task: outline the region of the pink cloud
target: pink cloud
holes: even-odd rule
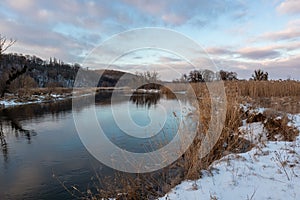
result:
[[[131,0],[124,0],[124,2],[136,8],[144,13],[157,17],[163,20],[163,22],[175,25],[179,25],[185,22],[187,19],[186,15],[179,13],[173,14],[175,13],[170,12],[170,9],[172,2],[168,1],[156,1],[158,0],[151,1]]]
[[[288,14],[299,14],[300,12],[300,4],[299,0],[286,0],[280,4],[277,8],[277,10],[279,13]]]
[[[132,6],[134,6],[138,8],[138,9],[143,11],[149,14],[153,15],[157,15],[161,14],[164,10],[166,10],[167,5],[165,1],[160,1],[154,0],[150,1],[136,0],[124,0],[124,2]]]
[[[5,3],[9,5],[16,10],[20,10],[19,11],[23,10],[27,10],[33,8],[35,4],[35,0],[5,0]]]
[[[263,39],[272,40],[284,40],[296,38],[300,37],[300,29],[297,27],[293,28],[288,28],[288,29],[276,32],[272,32],[266,33],[261,36]]]
[[[85,45],[73,39],[54,32],[45,32],[37,27],[30,29],[26,26],[24,24],[13,21],[4,20],[0,20],[0,27],[6,27],[2,30],[2,34],[6,36],[18,40],[7,52],[27,54],[35,55],[44,59],[48,59],[50,57],[56,57],[62,59],[66,62],[73,62],[72,59],[76,50],[76,55],[79,55],[83,50],[83,48],[88,48]]]
[[[241,58],[245,58],[249,59],[258,60],[271,59],[276,58],[281,56],[280,51],[283,48],[287,47],[283,45],[273,45],[273,46],[253,47],[246,47],[238,49],[227,47],[229,48],[223,47],[210,47],[206,49],[208,53],[217,56],[225,56],[233,58],[237,57]],[[290,48],[295,48],[294,46],[290,46]]]
[[[167,14],[162,16],[162,20],[167,23],[176,24],[174,25],[179,25],[185,22],[186,21],[186,17],[174,14]]]
[[[292,20],[288,22],[286,26],[283,30],[271,32],[267,32],[263,34],[252,40],[252,42],[257,42],[263,40],[263,41],[268,40],[273,41],[284,40],[295,39],[300,37],[300,19],[295,19],[297,20]]]

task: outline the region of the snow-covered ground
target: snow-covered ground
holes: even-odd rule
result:
[[[5,107],[5,108],[14,106],[30,104],[36,103],[51,102],[55,101],[59,101],[71,98],[76,98],[81,97],[90,96],[93,94],[91,93],[82,93],[72,92],[74,93],[56,94],[36,95],[32,95],[29,99],[21,101],[17,98],[7,98],[9,99],[0,100],[0,109],[1,107]]]
[[[55,94],[52,94],[48,95],[32,95],[30,99],[26,101],[19,101],[19,99],[15,98],[3,99],[5,100],[0,100],[0,108],[1,106],[1,105],[5,107],[9,107],[13,106],[29,104],[35,103],[39,103],[51,100],[62,100],[66,98],[65,95]]]
[[[273,142],[266,140],[262,123],[252,123],[241,127],[240,130],[244,130],[243,137],[255,143],[257,146],[250,151],[245,153],[228,155],[219,160],[212,163],[208,170],[203,170],[203,177],[196,181],[185,181],[174,188],[161,199],[179,200],[226,199],[300,199],[300,136],[297,137],[296,141],[292,142],[279,141]],[[292,119],[292,124],[300,130],[300,114],[288,116]],[[264,109],[259,109],[260,112]]]
[[[144,93],[158,93],[161,91],[157,89],[132,89],[129,91],[133,92]]]

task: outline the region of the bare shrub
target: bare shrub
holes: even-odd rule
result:
[[[276,117],[268,117],[264,122],[264,126],[268,131],[267,136],[269,140],[274,141],[279,140],[290,141],[294,141],[295,139],[299,134],[299,132],[297,128],[293,127],[288,125],[289,120],[290,121],[287,116],[288,115],[284,115],[284,116],[280,118]]]

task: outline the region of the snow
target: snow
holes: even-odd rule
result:
[[[262,113],[268,109],[259,107],[253,108],[251,104],[247,103],[248,104],[240,104],[240,106],[245,113],[248,109],[249,113],[250,114],[254,113],[258,114],[260,114],[258,113],[264,114]]]
[[[243,134],[239,136],[249,141],[254,144],[258,144],[262,142],[267,140],[266,134],[266,130],[264,129],[264,125],[260,122],[251,123],[249,124],[245,124],[245,121],[243,126],[239,128],[240,133],[242,133]]]
[[[176,91],[173,93],[178,94],[186,94],[186,91]]]
[[[133,92],[148,93],[158,93],[161,91],[157,89],[132,89],[129,91]]]
[[[1,106],[1,105],[5,107],[10,107],[14,106],[30,104],[37,103],[41,103],[47,101],[46,99],[45,101],[46,96],[42,95],[32,95],[31,98],[33,100],[30,100],[19,102],[17,98],[12,98],[8,99],[0,100],[0,108]],[[61,100],[66,98],[62,95],[56,94],[51,94],[50,97],[54,100]]]
[[[61,97],[63,95],[55,94],[51,94],[52,97],[57,98]]]
[[[0,100],[0,108],[2,104],[3,106],[4,104],[4,107],[18,106],[19,105],[29,104],[41,102],[40,100],[28,102],[17,102],[14,100]]]
[[[185,181],[174,188],[167,194],[159,199],[174,199],[183,200],[187,199],[191,200],[196,199],[300,199],[300,136],[298,136],[294,142],[277,141],[277,142],[266,141],[266,138],[262,139],[265,134],[262,123],[253,123],[239,127],[244,133],[241,137],[247,138],[252,141],[259,144],[249,152],[237,154],[230,154],[212,163],[208,170],[202,170],[203,177],[195,181]],[[300,114],[295,115],[289,115],[293,125],[300,130]],[[265,109],[259,109],[260,111]]]
[[[75,92],[71,94],[73,95],[67,94],[59,94],[41,95],[32,95],[31,98],[33,100],[22,101],[24,102],[18,102],[18,99],[16,98],[12,98],[0,100],[0,107],[1,109],[3,105],[4,107],[4,108],[22,105],[30,104],[47,102],[52,101],[58,101],[67,99],[72,98],[76,98],[81,97],[90,96],[94,93],[88,93],[78,94]],[[50,96],[50,100],[49,98]]]

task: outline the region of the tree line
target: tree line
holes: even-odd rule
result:
[[[196,70],[196,69],[191,71],[187,74],[182,74],[181,78],[173,80],[173,82],[188,82],[192,83],[201,82],[208,82],[221,80],[226,81],[231,81],[238,80],[237,74],[236,72],[228,71],[221,70],[217,72],[214,72],[210,70],[204,69],[206,70]],[[252,74],[252,78],[250,78],[250,80],[259,81],[267,81],[268,79],[268,72],[266,72],[262,71],[264,70],[258,69],[254,71],[254,74]]]

